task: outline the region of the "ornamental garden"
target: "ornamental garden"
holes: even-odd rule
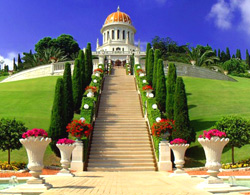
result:
[[[182,48],[172,42],[166,49],[162,44],[163,40],[155,38],[147,47],[145,61],[145,66],[135,63],[133,55],[124,67],[126,76],[134,77],[141,103],[142,110],[148,124],[157,163],[161,161],[162,151],[160,145],[165,143],[173,152],[174,157],[173,162],[175,170],[173,174],[186,174],[183,167],[200,167],[205,166],[210,176],[207,180],[209,184],[220,184],[224,182],[217,177],[220,167],[224,169],[249,167],[250,163],[248,155],[241,157],[237,156],[237,152],[245,152],[249,148],[250,128],[250,123],[247,117],[225,109],[224,113],[212,107],[217,106],[216,99],[208,102],[206,109],[212,109],[216,117],[208,122],[200,122],[196,119],[190,120],[195,113],[189,100],[194,104],[203,105],[199,102],[208,100],[199,93],[196,98],[188,97],[205,86],[198,83],[203,79],[179,78],[176,63],[185,62],[193,66],[198,66],[212,69],[231,76],[239,82],[205,80],[212,88],[217,85],[232,89],[228,94],[236,97],[234,89],[238,87],[242,90],[247,90],[244,85],[249,84],[247,78],[237,78],[241,77],[249,77],[247,70],[249,66],[249,55],[247,50],[247,61],[242,60],[239,49],[236,55],[231,57],[228,47],[225,52],[212,50],[209,46],[198,46],[194,48]],[[15,114],[3,116],[0,122],[0,139],[4,140],[0,146],[4,156],[0,165],[1,170],[18,170],[27,167],[33,177],[27,183],[43,183],[45,188],[51,188],[40,176],[44,163],[43,159],[45,154],[46,165],[55,165],[63,168],[58,174],[74,176],[70,171],[71,154],[78,143],[83,143],[83,162],[87,160],[91,141],[91,137],[94,130],[95,120],[97,114],[105,78],[114,74],[113,65],[108,63],[100,64],[94,70],[91,43],[88,43],[85,51],[73,48],[71,54],[63,55],[63,48],[56,48],[52,45],[49,50],[38,46],[47,39],[42,39],[36,46],[37,54],[25,53],[23,62],[19,59],[14,71],[18,71],[53,61],[74,61],[73,73],[69,62],[65,62],[65,69],[63,75],[55,78],[38,79],[37,81],[47,82],[53,91],[53,97],[50,97],[50,104],[44,106],[50,111],[50,118],[44,121],[40,128],[38,119],[31,121],[32,117],[21,120]],[[31,83],[27,80],[16,82],[17,87],[27,87]],[[242,104],[240,109],[245,110],[244,100],[247,96],[248,91],[244,91],[241,98]],[[10,160],[20,151],[24,155],[27,150],[27,157],[23,155],[15,159],[17,163]],[[202,109],[195,115],[206,115],[207,110]],[[221,157],[224,147],[227,149],[221,166]],[[42,56],[47,52],[50,56],[47,62]],[[54,158],[53,164],[46,162],[46,158]],[[210,93],[220,93],[215,89],[209,89]],[[39,54],[41,59],[36,64],[35,59]],[[236,110],[238,105],[230,105],[232,110]],[[8,83],[0,87],[7,87],[14,84]],[[32,103],[36,105],[37,97],[33,98]],[[170,49],[175,44],[177,51]],[[220,103],[227,100],[226,97],[218,102]],[[33,61],[29,61],[28,56],[32,56]],[[39,91],[39,86],[34,86],[35,90]],[[46,118],[44,113],[39,119]],[[167,59],[167,65],[163,63]],[[34,115],[40,111],[36,110]],[[44,96],[49,95],[44,92]],[[45,111],[41,107],[41,112]],[[210,151],[218,151],[215,153]]]

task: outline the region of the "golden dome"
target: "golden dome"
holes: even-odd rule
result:
[[[106,19],[104,25],[112,23],[120,22],[129,23],[127,24],[132,24],[131,18],[126,13],[122,12],[120,12],[120,10],[119,5],[117,11],[118,12],[115,12],[109,15]]]

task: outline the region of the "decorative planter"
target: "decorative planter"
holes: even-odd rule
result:
[[[73,176],[75,175],[71,173],[69,169],[68,169],[70,165],[71,159],[70,160],[72,152],[76,146],[75,144],[57,144],[55,145],[59,148],[61,156],[61,160],[60,163],[62,164],[62,168],[64,168],[56,175],[69,176]]]
[[[30,137],[23,139],[21,139],[19,140],[25,148],[27,152],[28,158],[28,166],[27,166],[30,171],[29,172],[32,176],[32,178],[28,180],[27,179],[27,184],[32,184],[30,185],[39,184],[35,186],[32,187],[36,188],[37,187],[38,188],[47,189],[51,187],[51,185],[45,184],[45,180],[42,178],[40,176],[42,172],[43,166],[44,168],[43,161],[44,153],[48,145],[51,141],[51,138],[46,138],[39,136],[37,137]]]
[[[95,76],[100,77],[100,72],[95,72]]]
[[[166,141],[167,139],[170,135],[170,133],[168,132],[164,133],[163,132],[160,136],[162,139],[162,141]],[[157,122],[160,121],[159,119]]]
[[[184,170],[183,171],[183,167],[185,163],[185,162],[184,158],[186,150],[189,146],[189,144],[170,144],[169,146],[172,150],[174,154],[175,159],[174,162],[177,169],[174,171],[174,175],[178,175],[179,174],[181,175],[186,174]]]
[[[88,97],[94,97],[94,93],[92,91],[88,91],[87,96]]]
[[[206,138],[198,138],[198,141],[202,146],[205,152],[206,159],[206,163],[205,166],[208,170],[207,173],[209,174],[209,178],[207,179],[207,183],[210,184],[222,184],[223,182],[223,180],[218,178],[217,176],[221,167],[221,162],[220,164],[221,159],[221,155],[224,147],[229,141],[229,139],[227,138],[212,137],[211,138],[210,140]]]

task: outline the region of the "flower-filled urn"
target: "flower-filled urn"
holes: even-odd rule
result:
[[[28,164],[27,166],[30,171],[29,172],[32,176],[32,178],[27,180],[27,184],[39,184],[33,187],[37,187],[47,189],[51,187],[51,185],[47,184],[46,184],[44,179],[40,177],[43,167],[44,167],[43,162],[44,154],[46,149],[48,145],[51,141],[51,138],[48,138],[48,134],[45,130],[41,129],[35,129],[29,130],[22,135],[22,139],[20,139],[21,144],[25,147],[27,153],[28,159]]]
[[[207,179],[207,183],[210,184],[214,184],[223,183],[223,180],[218,178],[217,176],[221,167],[221,163],[220,162],[223,149],[228,142],[229,142],[229,138],[226,138],[226,133],[220,131],[216,129],[213,129],[208,131],[204,131],[202,135],[199,136],[198,141],[202,146],[205,152],[206,159],[206,163],[205,166],[208,170],[209,178]]]
[[[174,120],[166,119],[162,119],[159,117],[157,117],[156,120],[157,122],[153,124],[151,130],[152,128],[152,133],[154,136],[161,137],[163,141],[167,139],[172,133],[172,132],[175,128],[175,122]]]
[[[173,175],[183,175],[183,174],[187,175],[183,169],[184,163],[185,165],[185,160],[184,160],[186,149],[190,146],[188,145],[186,140],[179,138],[177,138],[171,141],[169,146],[172,150],[174,154],[174,158],[175,158],[174,162],[177,169],[175,170]]]
[[[75,147],[74,142],[76,141],[72,140],[66,138],[63,138],[58,140],[56,145],[60,151],[61,157],[60,163],[62,164],[62,168],[64,168],[56,175],[63,176],[75,176],[70,172],[69,168],[71,160],[71,156],[72,152],[76,146]]]
[[[85,90],[87,93],[87,97],[94,97],[94,93],[97,92],[97,88],[93,86],[87,86],[85,89]]]

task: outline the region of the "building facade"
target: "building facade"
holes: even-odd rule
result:
[[[141,52],[140,47],[140,41],[136,47],[135,42],[135,38],[136,30],[132,23],[132,21],[129,15],[121,11],[118,5],[117,12],[111,13],[106,19],[101,29],[102,39],[102,45],[100,44],[98,38],[97,40],[96,49],[93,53],[94,56],[98,57],[98,60],[94,60],[94,65],[109,63],[115,66],[123,66],[130,61],[130,58],[133,54],[135,58],[135,64],[140,64],[140,58],[145,57],[145,52]]]

